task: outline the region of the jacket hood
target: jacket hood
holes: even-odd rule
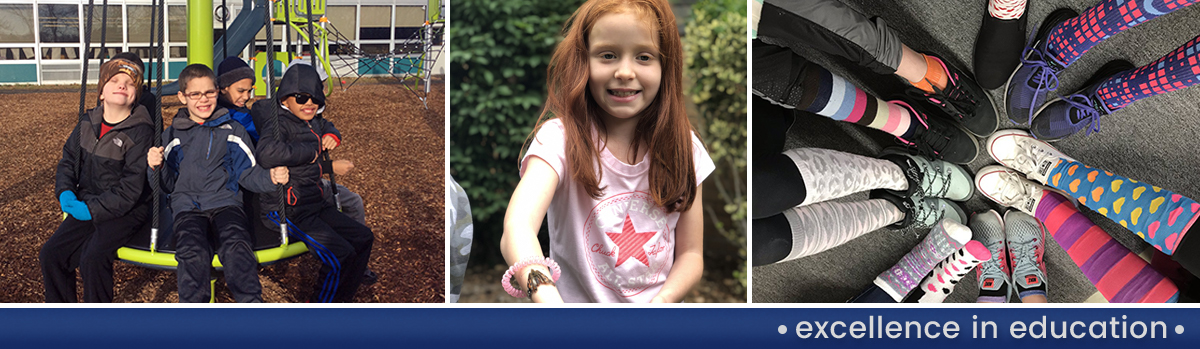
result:
[[[135,104],[130,116],[113,128],[115,130],[126,129],[141,125],[147,125],[153,127],[153,122],[146,108],[140,105]],[[103,122],[104,108],[103,104],[87,112],[90,120],[93,125],[99,125]]]
[[[305,93],[314,97],[314,102],[321,107],[325,107],[325,96],[323,90],[323,85],[317,72],[311,65],[297,64],[288,69],[285,73],[281,81],[280,86],[277,92],[277,99],[281,104],[284,99],[291,95],[299,93]]]
[[[181,108],[177,113],[172,123],[172,127],[179,130],[185,130],[196,126],[217,127],[231,120],[228,109],[224,108],[217,108],[206,122],[202,124],[198,124],[189,118],[190,114],[186,108]]]

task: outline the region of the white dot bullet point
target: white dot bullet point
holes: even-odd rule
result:
[[[1184,327],[1181,325],[1177,325],[1175,328],[1175,332],[1178,334],[1182,334],[1184,331]]]
[[[778,333],[781,334],[785,334],[787,331],[787,327],[784,325],[780,325],[778,328]],[[1181,327],[1177,327],[1177,332],[1181,332]]]

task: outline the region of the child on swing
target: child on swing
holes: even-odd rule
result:
[[[145,157],[153,139],[153,123],[147,110],[136,103],[142,86],[142,69],[133,61],[114,57],[100,67],[99,93],[100,105],[90,110],[80,119],[64,145],[62,157],[58,164],[55,179],[55,191],[63,211],[68,215],[42,247],[39,254],[46,302],[76,302],[76,266],[81,271],[84,302],[111,302],[113,298],[113,263],[118,249],[125,244],[139,231],[147,231],[151,209]]]
[[[700,279],[703,271],[702,246],[703,224],[701,182],[715,169],[712,161],[693,131],[683,107],[682,81],[683,53],[676,21],[666,0],[591,0],[580,7],[567,22],[564,41],[558,45],[550,61],[547,101],[520,167],[522,177],[508,205],[501,244],[503,256],[512,265],[501,281],[513,297],[529,296],[534,302],[679,302]],[[543,216],[549,216],[550,258],[544,258],[537,235]]]

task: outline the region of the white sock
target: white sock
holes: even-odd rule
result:
[[[989,15],[995,18],[1005,20],[1016,19],[1021,17],[1025,11],[1027,0],[989,0],[988,9]]]
[[[917,289],[925,293],[918,298],[919,303],[941,303],[953,290],[958,282],[982,261],[991,259],[991,253],[983,244],[976,240],[971,240],[965,246],[942,261],[933,269],[933,273],[923,281]]]

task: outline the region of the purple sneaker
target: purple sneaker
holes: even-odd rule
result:
[[[1004,104],[1007,109],[1008,117],[1017,124],[1027,124],[1033,115],[1033,111],[1047,101],[1050,94],[1058,88],[1058,74],[1065,69],[1065,64],[1059,61],[1048,51],[1046,38],[1054,27],[1063,22],[1079,15],[1073,9],[1057,9],[1049,15],[1042,23],[1033,41],[1025,48],[1020,64],[1010,77],[1005,87],[1005,97]]]
[[[1101,116],[1110,114],[1116,110],[1107,107],[1100,99],[1097,92],[1102,82],[1119,73],[1135,68],[1132,63],[1122,60],[1116,60],[1105,64],[1084,84],[1086,87],[1074,94],[1054,99],[1038,110],[1031,124],[1030,131],[1037,139],[1049,142],[1060,140],[1076,133],[1081,130],[1086,129],[1085,136],[1099,131],[1099,120]]]

